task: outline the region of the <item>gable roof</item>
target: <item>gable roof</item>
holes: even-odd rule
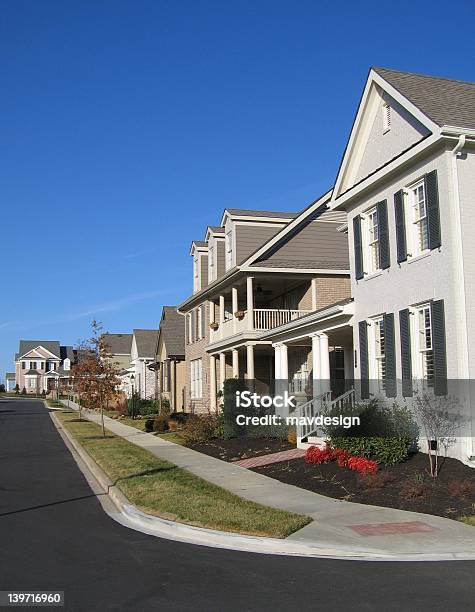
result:
[[[414,104],[428,117],[439,126],[449,125],[471,129],[475,129],[475,83],[405,72],[376,67],[372,69],[382,77],[400,93]]]
[[[241,209],[234,209],[228,208],[224,210],[233,216],[265,217],[273,217],[283,219],[291,219],[299,215],[298,213],[292,212],[268,211],[261,210]]]
[[[220,226],[208,226],[208,230],[212,231],[214,233],[223,233],[225,232],[225,228]]]
[[[128,355],[131,353],[131,349],[133,334],[121,334],[123,333],[116,334],[106,333],[102,335],[105,340],[107,347],[109,351],[112,355]]]
[[[16,377],[16,374],[11,372],[6,372],[5,376],[8,380],[17,378]]]
[[[144,329],[134,329],[133,334],[136,340],[137,352],[139,358],[154,358],[157,350],[158,336],[159,330],[157,329],[150,330]]]
[[[41,346],[60,359],[60,343],[57,341],[31,340],[20,340],[18,353],[16,355],[16,359],[24,355],[32,350]]]
[[[185,316],[177,312],[177,306],[164,306],[160,326],[160,336],[166,347],[167,351],[169,357],[184,357],[185,353]]]

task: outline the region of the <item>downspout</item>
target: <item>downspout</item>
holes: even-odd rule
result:
[[[462,376],[467,382],[467,395],[468,405],[471,406],[471,391],[469,349],[466,310],[467,309],[464,266],[463,252],[462,225],[457,157],[464,147],[466,143],[466,136],[463,134],[459,136],[457,143],[451,152],[451,163],[454,197],[457,210],[455,217],[457,237],[459,266],[458,267],[457,282],[459,290],[459,300],[461,307],[462,331],[462,341],[463,345],[462,358]],[[468,441],[467,456],[470,461],[475,461],[475,457],[472,438],[468,436]]]

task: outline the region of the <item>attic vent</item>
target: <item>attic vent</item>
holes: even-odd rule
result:
[[[389,104],[385,103],[384,103],[382,107],[383,129],[383,133],[385,133],[389,131],[391,127],[391,108]]]

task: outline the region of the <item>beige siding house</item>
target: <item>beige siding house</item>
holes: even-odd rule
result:
[[[20,390],[25,389],[28,394],[36,394],[55,391],[62,387],[68,386],[71,368],[75,360],[75,352],[71,346],[61,346],[58,341],[31,340],[20,340],[19,350],[15,356],[15,378]]]
[[[185,317],[177,312],[176,306],[164,306],[160,323],[158,340],[157,359],[154,367],[158,375],[158,390],[159,398],[169,400],[171,411],[184,411],[186,406],[186,392],[185,335]]]

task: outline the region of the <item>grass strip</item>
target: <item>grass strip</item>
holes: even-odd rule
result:
[[[105,439],[102,435],[100,426],[85,420],[79,422],[77,413],[66,411],[55,413],[62,424],[133,504],[148,513],[183,523],[197,526],[249,535],[256,535],[283,538],[306,525],[312,520],[308,517],[264,506],[241,498],[180,468],[109,432]]]

